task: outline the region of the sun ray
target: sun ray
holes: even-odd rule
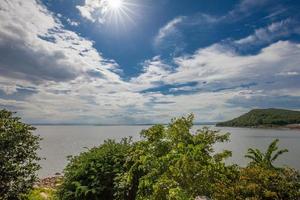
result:
[[[133,21],[133,15],[134,17],[137,15],[139,4],[135,3],[135,0],[104,0],[105,4],[105,9],[104,16],[105,18],[109,23],[114,25],[118,27],[122,26],[126,27],[126,22],[135,23],[134,19]]]

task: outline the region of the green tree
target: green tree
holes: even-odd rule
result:
[[[215,188],[214,184],[219,180],[223,180],[235,173],[235,166],[225,166],[224,159],[231,155],[231,152],[225,151],[218,153],[214,152],[213,146],[218,142],[226,142],[229,138],[229,134],[222,135],[215,131],[204,128],[193,134],[191,130],[193,123],[193,114],[186,117],[173,119],[168,126],[156,125],[140,133],[144,140],[138,142],[132,147],[126,164],[127,168],[125,172],[118,177],[118,193],[115,198],[122,199],[155,199],[159,200],[170,199],[194,199],[198,196],[212,196]]]
[[[124,170],[123,165],[125,162],[127,152],[131,144],[131,139],[123,139],[119,144],[113,140],[108,140],[98,147],[93,148],[86,152],[84,152],[77,156],[70,158],[70,161],[64,171],[63,183],[59,189],[58,194],[59,199],[66,200],[112,200],[115,192],[115,177]]]
[[[268,148],[265,153],[262,152],[258,149],[249,148],[248,150],[248,154],[245,155],[245,157],[251,159],[250,165],[258,165],[262,167],[271,168],[275,168],[273,165],[273,163],[278,157],[289,150],[285,149],[278,150],[278,144],[279,140],[277,139],[275,139],[268,147]]]
[[[203,128],[194,132],[191,129],[193,125],[193,115],[174,119],[167,126],[161,125],[155,125],[141,132],[142,140],[133,143],[127,140],[117,143],[111,140],[107,141],[99,147],[90,150],[72,158],[65,170],[64,182],[59,190],[58,196],[64,200],[78,199],[87,200],[109,199],[130,200],[193,200],[197,197],[203,196],[214,200],[242,200],[246,199],[261,200],[269,200],[273,199],[280,200],[300,200],[300,175],[296,170],[285,168],[277,168],[271,163],[280,155],[287,150],[278,150],[277,139],[271,143],[266,153],[262,153],[258,150],[250,149],[248,155],[253,161],[246,167],[239,167],[235,165],[225,165],[224,161],[232,154],[228,151],[214,152],[214,146],[220,142],[227,142],[230,134],[221,134],[217,131]]]
[[[14,117],[12,112],[5,110],[0,110],[0,199],[6,200],[11,200],[20,199],[22,195],[27,193],[32,187],[37,178],[36,172],[40,167],[38,163],[37,163],[40,159],[37,154],[37,150],[39,149],[39,145],[40,137],[32,134],[32,132],[35,128],[27,124],[21,122],[19,117]]]

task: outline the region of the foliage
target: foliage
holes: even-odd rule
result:
[[[90,150],[72,158],[65,171],[64,181],[58,193],[59,198],[65,200],[73,199],[92,200],[102,199],[137,200],[193,200],[200,196],[216,200],[228,200],[241,199],[261,200],[276,199],[281,200],[288,199],[295,200],[300,199],[300,173],[290,168],[279,168],[273,165],[273,161],[288,150],[278,150],[278,139],[272,142],[264,154],[257,149],[249,149],[246,157],[251,159],[249,165],[243,168],[236,165],[225,165],[224,161],[232,154],[228,151],[214,152],[214,146],[220,142],[227,142],[230,134],[221,134],[217,131],[206,128],[197,130],[194,134],[191,130],[193,123],[193,115],[188,116],[174,119],[167,126],[161,125],[155,125],[141,132],[142,140],[133,143],[127,140],[117,143],[111,140],[107,141],[99,147]]]
[[[242,200],[246,199],[257,200],[296,200],[300,199],[300,176],[298,172],[294,170],[289,168],[285,168],[280,170],[270,169],[255,165],[256,166],[249,166],[245,168],[241,168],[239,175],[237,179],[233,179],[232,182],[225,184],[221,181],[217,186],[217,190],[214,194],[214,199]]]
[[[24,198],[24,200],[58,200],[58,198],[56,196],[55,190],[50,188],[36,188],[32,190],[31,190],[29,194],[27,194]]]
[[[18,199],[24,194],[28,192],[32,188],[33,184],[37,178],[35,173],[40,167],[36,162],[40,159],[38,156],[36,151],[39,149],[39,145],[40,137],[32,134],[32,132],[35,128],[27,124],[21,122],[19,117],[14,117],[12,112],[5,110],[0,110],[0,199],[7,199],[11,200]]]
[[[265,200],[283,200],[287,199],[292,200],[296,200],[300,199],[300,176],[299,172],[289,168],[279,168],[274,166],[273,163],[278,157],[280,155],[287,151],[287,149],[279,150],[277,145],[280,140],[276,139],[269,146],[265,153],[263,153],[258,149],[248,149],[248,153],[245,157],[249,158],[252,160],[246,168],[240,168],[238,176],[234,179],[229,182],[225,183],[221,181],[217,184],[217,190],[214,194],[214,199],[231,199],[244,200],[242,199]]]
[[[123,172],[123,165],[125,162],[127,152],[131,144],[131,140],[127,139],[123,139],[120,143],[110,140],[105,141],[102,145],[96,148],[93,148],[86,152],[81,153],[79,156],[72,157],[69,163],[64,171],[65,173],[63,181],[58,193],[59,198],[65,200],[92,200],[103,199],[108,200],[113,199],[113,195],[115,192],[114,187],[115,183],[114,180],[117,174]]]
[[[255,149],[249,148],[248,150],[248,154],[247,154],[244,156],[252,160],[250,163],[252,165],[256,165],[267,168],[275,168],[273,165],[273,163],[278,157],[279,156],[288,151],[287,149],[278,150],[278,145],[277,145],[279,141],[278,139],[275,139],[269,146],[266,152],[264,153],[262,153],[259,149]],[[272,154],[275,153],[275,155]]]
[[[300,122],[300,111],[295,111],[279,109],[255,109],[241,116],[226,122],[221,122],[217,124],[217,126],[221,126],[242,127],[254,127],[263,126],[267,127],[276,126],[282,126],[290,124],[299,124]]]
[[[118,177],[118,192],[115,197],[118,199],[155,199],[159,200],[168,199],[194,199],[198,196],[212,196],[215,188],[214,184],[219,180],[225,180],[229,177],[235,174],[235,166],[226,166],[223,161],[232,154],[228,151],[224,151],[219,153],[214,153],[213,145],[218,142],[228,142],[229,134],[222,135],[215,131],[210,130],[206,128],[199,130],[194,134],[191,133],[191,128],[193,124],[193,115],[188,116],[172,120],[170,124],[166,127],[162,125],[156,125],[148,129],[141,132],[143,140],[138,142],[132,147],[126,164],[127,170]]]

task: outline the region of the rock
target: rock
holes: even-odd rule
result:
[[[51,188],[53,189],[60,185],[59,181],[63,178],[60,176],[55,176],[53,177],[49,177],[39,180],[36,184],[37,187],[47,188]]]

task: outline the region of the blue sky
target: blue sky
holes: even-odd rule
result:
[[[37,1],[5,0],[0,2],[0,106],[18,112],[27,122],[34,123],[148,123],[167,122],[170,118],[194,112],[197,121],[219,121],[229,119],[253,108],[264,108],[273,107],[300,110],[300,17],[299,12],[300,2],[289,0],[191,0],[187,1],[161,0],[48,0]]]

